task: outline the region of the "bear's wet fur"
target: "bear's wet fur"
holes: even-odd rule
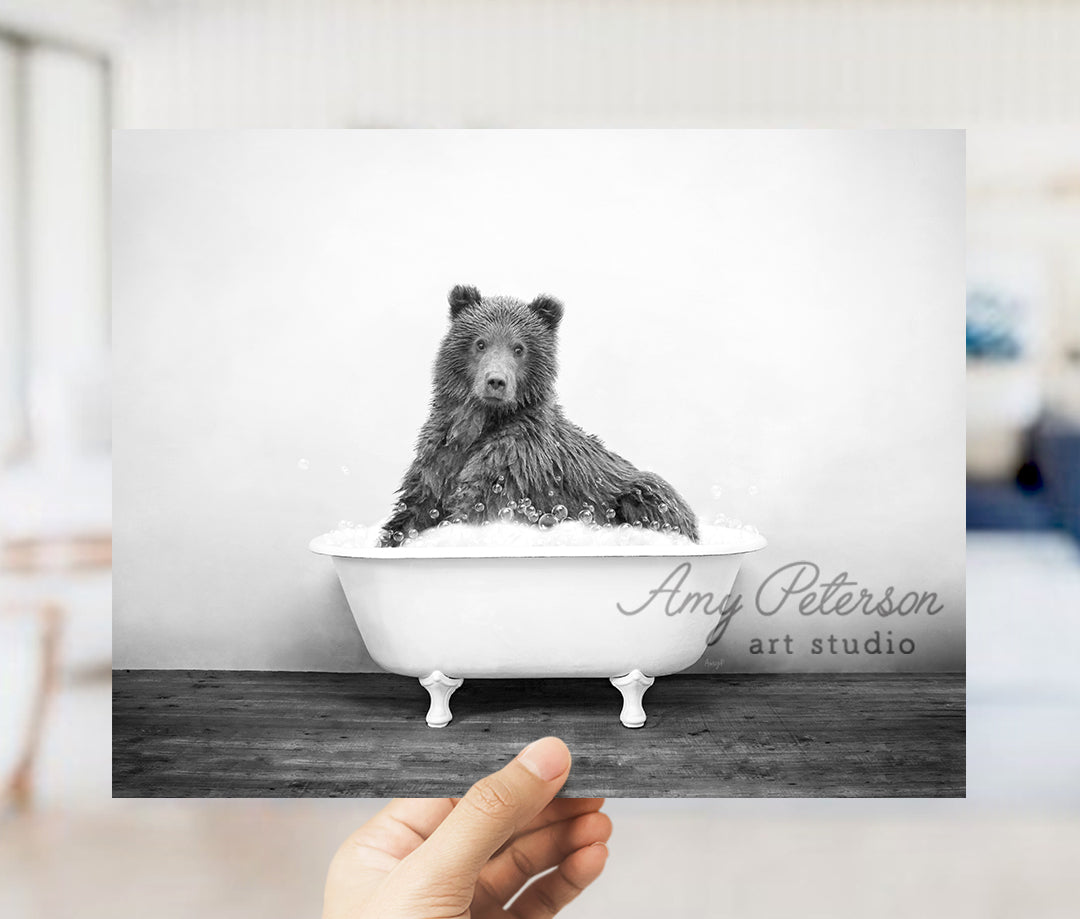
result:
[[[544,294],[527,303],[508,297],[482,297],[475,287],[458,285],[449,294],[451,324],[435,360],[430,415],[419,433],[415,457],[399,489],[399,500],[381,533],[381,545],[396,546],[413,534],[446,521],[477,524],[500,519],[499,511],[513,504],[516,522],[532,522],[562,504],[572,519],[590,508],[596,523],[627,524],[676,531],[697,541],[697,520],[686,501],[660,476],[640,470],[568,420],[555,400],[557,331],[564,312],[561,302]]]

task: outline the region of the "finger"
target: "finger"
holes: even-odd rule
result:
[[[542,828],[520,837],[492,860],[481,870],[477,885],[493,905],[502,906],[527,883],[537,875],[563,862],[569,855],[594,843],[605,842],[610,838],[612,827],[611,821],[605,814],[594,812]]]
[[[549,824],[601,809],[606,802],[606,798],[556,798],[529,824],[521,830],[522,834]],[[450,798],[449,800],[455,807],[461,798]]]
[[[509,913],[518,919],[549,919],[574,899],[602,873],[609,852],[603,843],[595,843],[571,854],[552,872],[536,880],[526,888],[518,899],[514,901]]]
[[[561,740],[549,736],[530,744],[512,761],[500,770],[477,781],[426,841],[402,866],[410,865],[419,878],[444,877],[465,877],[474,880],[485,863],[510,837],[533,820],[549,803],[567,778],[571,760],[569,751]]]
[[[605,798],[556,798],[533,820],[512,837],[499,851],[501,852],[517,838],[546,826],[599,810],[605,802]]]
[[[453,809],[453,802],[448,798],[398,798],[391,800],[376,816],[386,817],[407,827],[423,840],[428,838]]]
[[[449,798],[425,799],[402,799],[393,800],[383,808],[367,823],[351,835],[344,845],[356,848],[380,850],[398,861],[403,859],[424,842],[453,809],[453,804]]]

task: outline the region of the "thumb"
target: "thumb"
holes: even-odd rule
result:
[[[485,864],[508,839],[527,825],[548,805],[565,782],[570,769],[571,757],[567,746],[559,738],[547,737],[529,744],[505,767],[473,785],[453,810],[424,843],[408,859],[420,880],[456,879],[471,885]]]

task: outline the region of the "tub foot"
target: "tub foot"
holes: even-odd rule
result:
[[[647,719],[642,704],[642,699],[645,692],[654,682],[654,678],[646,676],[639,670],[635,669],[626,675],[610,678],[610,682],[623,694],[623,706],[620,717],[623,725],[629,728],[641,728]]]
[[[426,720],[428,726],[436,728],[443,727],[450,723],[452,716],[449,706],[449,700],[454,691],[463,684],[463,680],[448,677],[437,669],[427,676],[420,679],[420,683],[428,692],[431,700]]]

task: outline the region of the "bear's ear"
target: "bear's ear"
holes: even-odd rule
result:
[[[448,298],[451,319],[455,319],[465,308],[477,305],[481,302],[481,295],[476,287],[463,285],[457,285],[450,291]]]
[[[556,330],[562,318],[564,309],[562,303],[554,297],[542,294],[537,297],[528,305],[544,322],[552,332]]]

